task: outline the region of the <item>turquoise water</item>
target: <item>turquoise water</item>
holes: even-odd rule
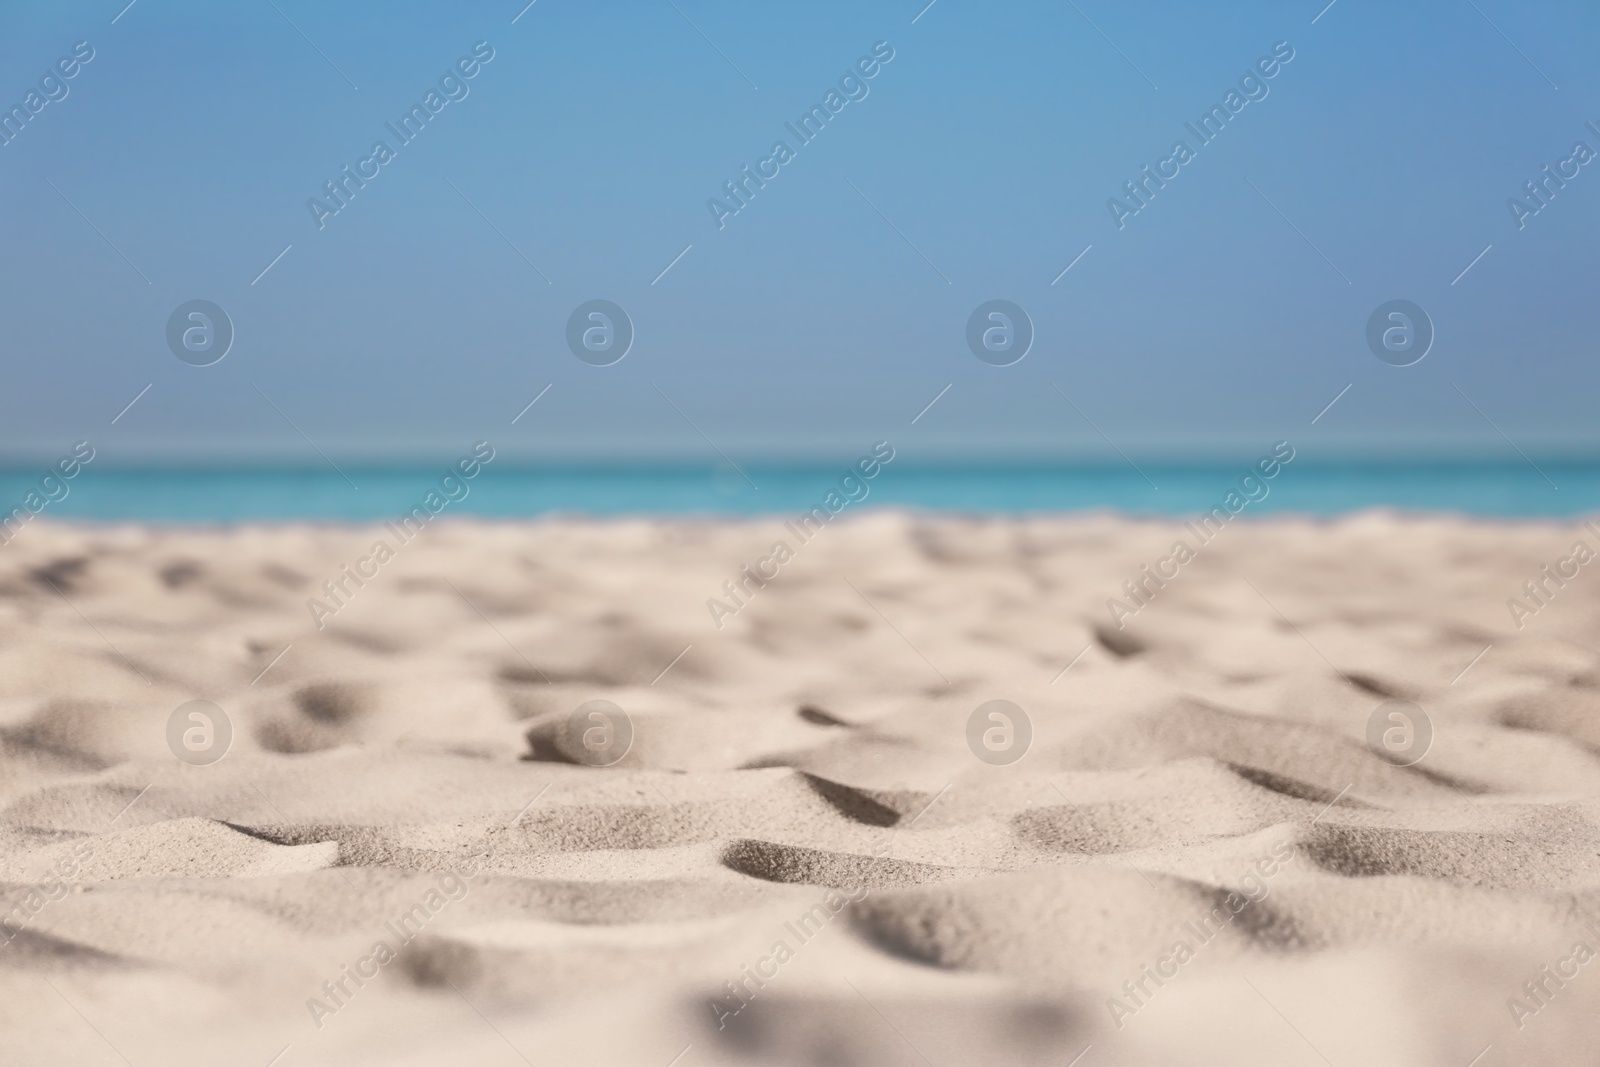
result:
[[[68,496],[45,507],[45,516],[61,519],[209,523],[254,520],[362,521],[391,518],[416,506],[447,470],[427,467],[344,467],[350,481],[329,468],[132,469],[90,465],[68,484]],[[529,468],[495,463],[468,484],[468,496],[448,506],[444,514],[507,518],[557,513],[591,515],[745,515],[802,512],[820,503],[846,472],[844,465],[745,466],[750,484],[732,470],[690,466]],[[920,466],[901,460],[886,467],[868,485],[864,506],[883,505],[947,512],[1022,514],[1107,509],[1145,515],[1188,515],[1214,507],[1248,470],[1241,464],[1141,463],[1144,477],[1128,466],[1020,465]],[[1270,495],[1244,509],[1247,516],[1286,511],[1329,516],[1370,507],[1511,517],[1566,516],[1600,511],[1600,462],[1539,461],[1540,472],[1519,459],[1504,463],[1322,464],[1300,459],[1267,483]],[[44,469],[0,469],[0,508],[9,513],[44,474]]]

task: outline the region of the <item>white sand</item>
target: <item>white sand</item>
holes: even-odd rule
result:
[[[0,553],[0,957],[0,1044],[5,1064],[256,1065],[586,1063],[677,1064],[1069,1064],[1173,1064],[1492,1065],[1591,1063],[1600,1042],[1600,966],[1573,945],[1600,946],[1600,580],[1585,569],[1517,632],[1505,600],[1571,547],[1577,527],[1360,516],[1334,523],[1278,520],[1228,529],[1119,632],[1104,602],[1172,545],[1176,525],[1119,520],[935,521],[877,512],[824,531],[719,632],[705,602],[784,533],[778,521],[444,524],[404,548],[318,632],[305,602],[383,531],[299,526],[186,532],[34,524]],[[232,719],[233,748],[212,766],[182,765],[167,748],[168,715],[191,699],[215,701]],[[1025,708],[1035,736],[1020,763],[990,767],[966,747],[968,715],[996,697]],[[604,769],[575,763],[568,714],[594,698],[626,709],[635,739],[624,760]],[[1422,762],[1402,768],[1367,747],[1368,716],[1392,696],[1421,704],[1436,735]],[[725,984],[777,971],[736,1015]]]

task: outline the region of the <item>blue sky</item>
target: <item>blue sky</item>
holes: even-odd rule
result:
[[[1586,166],[1520,230],[1505,203],[1581,139],[1600,151],[1600,85],[1592,55],[1600,14],[1592,4],[1438,0],[1398,8],[1357,0],[1216,5],[1075,3],[721,3],[710,0],[433,4],[117,1],[12,5],[0,18],[0,98],[9,110],[82,40],[95,54],[0,152],[0,314],[6,323],[0,452],[52,456],[83,437],[110,462],[274,457],[318,463],[306,437],[337,460],[450,455],[485,437],[519,458],[713,456],[708,438],[732,457],[852,456],[880,437],[909,442],[921,456],[1075,455],[1231,453],[1290,437],[1328,454],[1508,453],[1504,435],[1531,452],[1595,447],[1599,164]],[[1121,230],[1106,204],[1283,40],[1295,58]],[[371,145],[480,41],[495,57],[320,230],[306,203]],[[1021,305],[1037,331],[1028,357],[1008,368],[980,363],[964,342],[968,314],[994,297]],[[1395,297],[1417,302],[1435,323],[1436,341],[1420,364],[1392,368],[1366,349],[1367,316]],[[569,314],[596,297],[624,307],[637,334],[626,359],[604,368],[577,360],[564,339]],[[221,305],[237,333],[226,359],[205,368],[180,362],[164,340],[168,315],[193,298]],[[895,54],[809,145],[786,130],[880,42]],[[706,202],[784,138],[796,156],[719,230]]]

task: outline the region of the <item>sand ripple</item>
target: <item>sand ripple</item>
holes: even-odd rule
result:
[[[774,537],[772,522],[461,524],[433,527],[319,633],[304,602],[373,532],[304,526],[183,532],[31,525],[0,560],[0,939],[0,1024],[23,1062],[114,1062],[87,1019],[134,1064],[219,1062],[348,1063],[516,1062],[633,1063],[768,1063],[1058,1063],[1172,1063],[1468,1064],[1582,1062],[1600,1006],[1600,978],[1583,969],[1518,1026],[1506,1004],[1600,927],[1600,598],[1576,582],[1521,635],[1505,627],[1503,598],[1567,535],[1554,527],[1368,516],[1238,526],[1120,631],[1102,603],[1172,540],[1166,525],[1100,518],[995,521],[872,514],[829,530],[719,632],[703,602]],[[165,741],[171,710],[197,697],[222,705],[234,725],[233,750],[211,767],[179,764]],[[996,697],[1027,709],[1033,747],[1012,767],[981,763],[966,746],[968,715]],[[573,708],[602,698],[627,710],[635,743],[615,764],[589,767],[563,730]],[[1410,767],[1368,747],[1368,717],[1395,697],[1424,706],[1434,746]],[[396,955],[361,985],[348,978],[382,940]],[[315,1025],[310,999],[338,1008]]]

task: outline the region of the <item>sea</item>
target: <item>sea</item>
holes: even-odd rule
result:
[[[46,505],[41,516],[59,520],[179,524],[306,521],[344,523],[390,520],[419,505],[447,471],[446,465],[307,467],[118,467],[90,464],[67,484],[67,495]],[[830,490],[859,497],[861,487],[840,481],[851,471],[845,465],[780,464],[731,466],[661,465],[517,466],[500,461],[466,483],[467,494],[446,506],[445,514],[507,520],[545,516],[739,516],[794,515],[825,504]],[[1221,505],[1251,469],[1243,463],[1141,461],[1111,465],[1037,464],[917,464],[899,459],[863,483],[867,494],[846,506],[850,513],[877,506],[945,514],[1034,515],[1101,511],[1137,516],[1191,516]],[[1332,517],[1367,509],[1509,518],[1552,518],[1600,513],[1600,461],[1512,459],[1502,462],[1292,462],[1261,487],[1245,485],[1253,499],[1242,509],[1245,517],[1290,512]],[[39,482],[44,467],[0,468],[0,514],[9,514]]]

